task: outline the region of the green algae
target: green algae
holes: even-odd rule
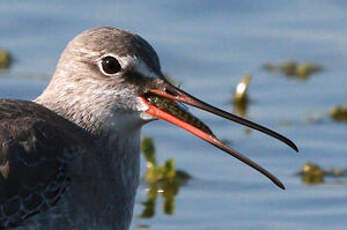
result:
[[[336,106],[329,109],[329,115],[332,120],[339,122],[347,122],[347,106]]]
[[[12,57],[10,53],[6,50],[4,49],[0,49],[0,69],[6,69],[10,68],[10,67],[12,63]]]
[[[281,72],[284,76],[296,78],[303,80],[307,80],[310,76],[323,70],[324,69],[322,65],[316,63],[310,62],[305,62],[299,63],[295,61],[289,60],[290,61],[285,61],[281,63],[267,63],[263,65],[263,69],[264,69],[269,72],[273,72],[277,71]]]
[[[186,184],[191,177],[188,173],[182,170],[177,170],[174,159],[167,159],[163,164],[158,165],[156,161],[156,155],[154,142],[152,138],[146,136],[142,138],[141,145],[141,149],[146,161],[146,170],[144,178],[147,185],[146,192],[146,201],[142,202],[144,208],[142,212],[139,216],[141,218],[151,218],[155,216],[156,211],[155,209],[158,196],[162,197],[164,202],[162,212],[168,215],[173,215],[175,210],[175,197],[179,192],[180,187]]]

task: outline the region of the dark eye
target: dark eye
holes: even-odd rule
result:
[[[107,74],[114,74],[120,71],[121,69],[121,67],[117,59],[113,57],[109,56],[103,58],[101,63],[103,72]]]

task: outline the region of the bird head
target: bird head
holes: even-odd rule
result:
[[[117,127],[119,131],[124,131],[138,128],[150,121],[158,119],[164,120],[184,129],[238,159],[266,176],[278,186],[284,189],[283,184],[269,172],[248,158],[226,145],[215,136],[209,127],[187,110],[184,104],[198,108],[224,118],[252,128],[278,139],[297,151],[295,144],[285,137],[269,129],[255,123],[219,109],[206,103],[171,84],[162,73],[158,56],[150,44],[138,35],[111,27],[102,27],[85,31],[74,38],[68,45],[61,56],[57,69],[49,86],[50,97],[66,105],[68,117],[73,120],[78,120],[80,124],[99,124],[98,127],[113,126]],[[78,113],[71,109],[79,105]],[[84,118],[73,119],[80,116]]]

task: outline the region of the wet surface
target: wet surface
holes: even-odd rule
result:
[[[291,138],[299,147],[301,153],[296,153],[283,144],[255,131],[245,134],[245,128],[191,108],[192,113],[203,120],[217,136],[231,140],[232,146],[268,169],[281,179],[288,189],[284,191],[279,190],[260,174],[186,132],[162,121],[153,122],[143,129],[143,134],[155,137],[158,162],[174,157],[177,167],[190,173],[193,177],[175,196],[175,213],[167,216],[164,212],[157,211],[153,218],[143,219],[137,217],[143,210],[142,202],[146,200],[146,184],[141,184],[138,193],[133,222],[131,229],[268,229],[346,229],[347,195],[346,178],[341,178],[342,183],[325,183],[317,185],[305,185],[296,174],[305,162],[313,162],[324,168],[345,168],[347,164],[347,128],[345,122],[335,122],[329,118],[329,108],[346,103],[345,94],[347,87],[347,29],[345,25],[347,17],[347,5],[345,1],[268,1],[264,2],[246,1],[223,1],[218,4],[205,1],[186,1],[178,6],[174,1],[122,2],[106,1],[102,4],[79,0],[69,3],[69,7],[63,7],[59,1],[42,2],[33,1],[0,3],[0,47],[9,51],[15,60],[10,69],[0,72],[0,97],[32,99],[39,95],[53,72],[60,53],[70,39],[84,29],[102,25],[118,26],[139,33],[154,46],[160,56],[163,71],[182,84],[183,89],[200,98],[227,111],[232,111],[232,105],[225,103],[231,98],[237,84],[247,72],[254,76],[247,93],[252,100],[247,109],[248,118],[271,128]],[[282,77],[282,73],[269,73],[262,68],[265,63],[274,62],[278,63],[293,59],[300,63],[317,63],[324,66],[324,71],[314,73],[305,81]],[[156,199],[157,210],[163,207],[163,199]],[[143,174],[146,168],[143,160],[142,169]]]

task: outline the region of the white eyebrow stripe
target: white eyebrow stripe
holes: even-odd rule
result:
[[[138,73],[142,74],[144,76],[154,78],[159,78],[159,76],[152,71],[144,61],[136,56],[129,56],[131,55],[123,56],[120,57],[120,56],[110,53],[109,54],[105,54],[101,59],[107,56],[110,56],[116,58],[121,66],[122,69],[126,69],[130,66]]]

